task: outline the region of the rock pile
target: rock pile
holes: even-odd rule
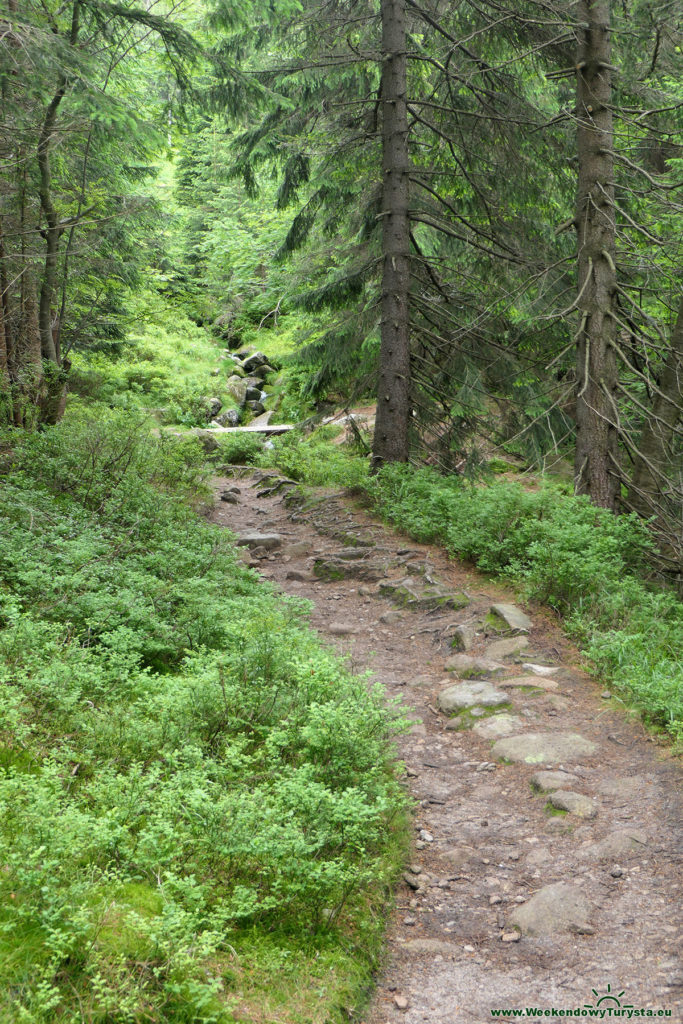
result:
[[[238,409],[230,409],[221,413],[222,404],[219,399],[212,398],[207,400],[208,417],[213,425],[224,427],[237,427],[246,411],[256,416],[266,413],[269,397],[265,388],[277,371],[265,354],[248,347],[235,353],[226,351],[225,358],[231,361],[230,374],[227,380],[226,389],[228,393],[238,405]]]

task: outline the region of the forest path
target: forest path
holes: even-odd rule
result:
[[[566,1009],[634,1007],[666,1010],[670,1020],[683,1020],[683,965],[681,961],[681,766],[587,676],[575,667],[579,657],[545,609],[534,609],[528,636],[491,636],[490,606],[515,600],[510,591],[449,560],[440,549],[407,540],[360,509],[344,493],[321,491],[304,503],[278,484],[277,474],[236,468],[233,476],[215,480],[218,500],[211,519],[242,536],[246,559],[287,594],[312,601],[311,624],[341,652],[350,654],[354,671],[369,669],[391,697],[401,696],[413,727],[397,741],[416,808],[414,850],[388,927],[386,956],[365,1024],[483,1023],[494,1019],[490,1010],[532,1007]],[[458,677],[443,666],[454,653],[451,642],[458,627],[469,657],[493,659],[499,667],[458,661],[459,672],[478,671],[491,682],[475,689],[460,722],[472,727],[458,729],[438,705]],[[461,609],[425,607],[450,593],[464,595]],[[398,607],[386,593],[403,580],[393,598],[413,599],[412,607]],[[551,773],[537,779],[545,792],[533,791],[530,779],[540,770]],[[479,680],[469,679],[457,687],[453,701]],[[549,808],[551,798],[571,811]],[[555,670],[537,676],[538,667]]]

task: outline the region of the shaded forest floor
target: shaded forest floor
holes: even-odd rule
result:
[[[510,591],[447,559],[440,549],[408,540],[372,518],[343,492],[272,493],[264,472],[235,468],[234,475],[216,480],[216,493],[232,496],[217,503],[211,519],[239,534],[275,535],[264,544],[246,536],[245,559],[288,594],[312,601],[311,624],[351,661],[354,672],[368,670],[392,698],[401,698],[413,726],[399,741],[399,755],[406,764],[405,782],[415,802],[415,845],[389,928],[383,972],[366,1018],[369,1023],[436,1021],[454,1024],[490,1021],[492,1009],[585,1007],[612,993],[600,1006],[663,1009],[680,1020],[683,990],[680,925],[680,769],[668,751],[577,667],[578,655],[545,609],[533,608],[529,637],[499,637],[489,613],[493,604],[513,601]],[[474,699],[458,719],[442,712],[443,692],[458,682],[465,687],[486,678],[506,702],[481,712]],[[462,596],[460,610],[424,607],[438,587]],[[446,670],[457,628],[467,654]],[[539,769],[554,775],[537,778],[541,792],[530,784]],[[389,600],[386,585],[404,581]],[[415,606],[400,606],[408,593]],[[476,666],[479,656],[496,663]]]

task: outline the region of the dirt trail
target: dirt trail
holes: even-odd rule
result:
[[[624,1008],[666,1010],[669,1019],[683,1021],[683,965],[681,961],[681,778],[678,764],[588,678],[576,668],[577,654],[544,610],[532,610],[530,634],[502,647],[528,646],[505,654],[488,616],[493,603],[514,601],[513,594],[452,562],[438,549],[413,543],[376,521],[340,493],[321,492],[304,506],[263,474],[236,470],[233,477],[216,480],[217,497],[235,487],[227,501],[218,499],[212,520],[239,533],[276,534],[270,542],[248,541],[254,566],[287,593],[313,601],[311,624],[340,651],[351,654],[354,670],[370,669],[391,696],[401,696],[414,725],[398,744],[416,804],[415,847],[388,931],[386,960],[366,1020],[367,1024],[440,1022],[482,1024],[493,1019],[491,1009],[542,1008]],[[480,688],[457,721],[439,709],[440,694],[478,668],[460,663],[459,674],[444,669],[458,625],[469,656],[493,656],[503,669],[481,665],[476,683],[488,678],[494,707],[485,707],[487,688]],[[406,609],[378,592],[397,581],[405,581],[393,597],[415,602]],[[555,773],[539,780],[547,792],[535,792],[529,783],[539,769]],[[459,610],[443,606],[443,594],[463,594]],[[549,675],[535,675],[529,664],[557,669]],[[570,814],[549,807],[550,800],[570,806]],[[553,786],[571,796],[553,796]]]

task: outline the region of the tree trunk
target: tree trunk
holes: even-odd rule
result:
[[[608,0],[580,0],[575,19],[586,26],[581,28],[577,64],[577,136],[579,171],[576,218],[578,241],[578,306],[581,316],[577,350],[577,434],[574,473],[576,494],[588,494],[596,505],[615,510],[619,491],[617,456],[617,411],[615,395],[617,381],[615,300],[616,290],[613,130],[612,123],[610,9]]]
[[[638,448],[634,461],[634,469],[627,501],[628,505],[646,516],[661,512],[661,499],[668,486],[668,472],[674,465],[671,447],[677,425],[683,420],[683,298],[682,294],[671,340],[671,345],[653,401],[651,412],[643,427]]]
[[[381,334],[376,419],[371,468],[376,471],[387,462],[408,461],[408,429],[410,414],[410,344],[409,311],[410,260],[409,209],[409,165],[408,142],[406,34],[405,0],[381,0],[383,71],[382,75],[383,217],[383,262],[381,312]]]

